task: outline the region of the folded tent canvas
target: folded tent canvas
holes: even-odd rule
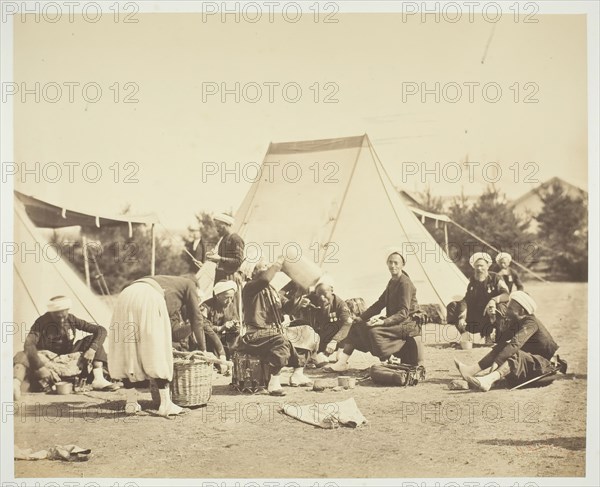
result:
[[[247,260],[255,260],[261,256],[270,259],[282,253],[293,260],[300,256],[313,262],[333,278],[335,292],[344,298],[362,297],[369,305],[379,297],[389,280],[386,259],[392,249],[399,249],[407,258],[405,269],[417,289],[417,298],[420,304],[437,304],[444,307],[451,301],[464,295],[468,280],[446,254],[412,211],[402,200],[366,135],[352,137],[281,143],[271,143],[263,162],[260,177],[256,178],[236,214],[234,230],[245,239]]]

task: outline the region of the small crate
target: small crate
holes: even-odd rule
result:
[[[262,361],[259,357],[241,352],[235,352],[232,357],[233,363],[232,382],[231,386],[239,392],[254,393],[266,390],[270,379],[270,369],[268,365]]]

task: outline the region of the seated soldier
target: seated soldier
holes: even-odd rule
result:
[[[386,261],[391,278],[380,298],[363,313],[360,320],[353,324],[346,339],[343,351],[336,362],[327,368],[332,371],[340,373],[349,369],[348,360],[355,349],[365,352],[369,352],[383,361],[390,359],[393,355],[404,363],[412,365],[424,365],[424,356],[421,338],[421,327],[426,318],[420,311],[416,296],[416,289],[409,277],[403,270],[405,260],[401,253],[396,251],[389,254]],[[386,316],[379,315],[385,307]]]
[[[352,324],[352,316],[344,300],[333,293],[333,284],[327,280],[317,284],[315,291],[302,299],[299,304],[301,317],[307,320],[319,335],[320,341],[317,354],[315,360],[317,367],[321,367],[329,363],[329,358],[336,350],[339,342],[346,338]]]
[[[290,385],[295,386],[309,385],[313,382],[304,375],[304,367],[312,349],[318,347],[318,337],[309,325],[299,326],[283,330],[283,306],[278,292],[271,286],[270,282],[281,268],[285,257],[279,257],[275,264],[269,266],[263,261],[256,264],[252,274],[252,278],[245,286],[242,291],[242,300],[246,331],[240,340],[237,349],[242,352],[257,355],[270,367],[271,376],[266,390],[272,395],[281,396],[286,395],[280,383],[280,371],[285,366],[291,366],[294,370],[290,378]]]
[[[503,279],[494,273],[488,271],[492,261],[491,257],[486,252],[477,252],[472,255],[469,261],[474,270],[473,276],[470,278],[464,298],[460,301],[451,302],[447,307],[447,323],[454,325],[461,334],[470,333],[478,333],[486,339],[486,343],[490,343],[492,334],[499,323],[505,316],[506,304],[509,298],[509,291]]]
[[[524,287],[518,273],[510,265],[512,261],[512,257],[509,253],[501,252],[496,257],[496,263],[498,267],[497,274],[502,277],[508,288],[509,293],[518,290],[524,290]]]
[[[365,302],[363,298],[351,298],[344,301],[350,313],[350,320],[351,322],[350,327],[357,323],[362,321],[361,316],[366,311],[367,307]],[[345,346],[347,340],[347,336],[341,340],[338,340],[337,345],[337,350],[329,356],[329,362],[334,363],[340,358]]]
[[[525,291],[517,291],[511,294],[507,309],[507,319],[500,334],[498,344],[485,356],[475,364],[468,366],[455,359],[455,364],[463,378],[476,388],[485,392],[489,391],[493,384],[501,378],[505,378],[510,388],[540,376],[555,369],[550,361],[559,347],[548,331],[535,315],[536,303]],[[566,372],[566,363],[559,360],[562,372]]]
[[[219,337],[225,350],[227,360],[231,360],[231,355],[239,337],[240,332],[240,328],[234,303],[234,298],[237,288],[236,282],[231,281],[219,281],[214,285],[213,292],[213,297],[203,302],[200,307],[203,318],[206,322],[206,326],[210,326]],[[218,354],[218,350],[209,345],[209,351]]]
[[[35,321],[25,340],[24,351],[18,352],[13,359],[13,393],[15,401],[20,398],[22,382],[27,378],[31,384],[39,385],[42,390],[48,392],[54,383],[61,380],[58,374],[47,368],[39,352],[45,350],[61,355],[70,354],[76,352],[82,353],[79,363],[80,368],[84,370],[91,364],[93,377],[92,386],[94,390],[115,390],[120,387],[105,379],[103,372],[103,367],[107,362],[107,357],[103,347],[103,343],[107,335],[107,330],[98,324],[89,323],[69,313],[72,303],[68,297],[62,296],[57,296],[50,299],[47,305],[48,311]],[[77,330],[91,334],[75,343],[75,334]]]

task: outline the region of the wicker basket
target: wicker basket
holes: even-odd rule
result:
[[[171,399],[176,404],[183,407],[201,406],[207,404],[212,394],[213,365],[199,357],[195,356],[198,352],[180,352],[174,351],[174,360],[173,379],[170,384]],[[154,406],[158,408],[160,404],[160,398],[158,389],[154,381],[150,381],[150,392]]]
[[[202,360],[192,359],[191,361],[183,362],[175,361],[174,366],[173,380],[170,385],[172,400],[175,404],[183,407],[198,406],[207,404],[212,394],[213,365]]]

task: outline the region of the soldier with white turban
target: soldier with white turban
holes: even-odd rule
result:
[[[477,363],[469,366],[455,360],[456,365],[462,377],[470,383],[475,388],[485,392],[489,391],[493,384],[501,378],[505,378],[510,388],[521,384],[553,370],[553,365],[550,361],[559,347],[548,331],[535,315],[536,304],[532,297],[523,291],[517,291],[511,294],[507,309],[507,319],[497,345]],[[562,371],[566,372],[566,362],[559,361],[563,367]]]
[[[42,390],[49,391],[53,384],[61,380],[57,373],[48,368],[44,360],[38,352],[46,350],[59,355],[64,355],[79,352],[83,353],[78,364],[84,369],[91,364],[93,376],[92,387],[97,390],[115,390],[119,387],[107,380],[103,374],[103,367],[107,362],[107,357],[103,347],[103,343],[107,335],[106,329],[100,325],[87,322],[69,313],[72,306],[72,300],[65,296],[54,296],[47,304],[47,312],[41,316],[35,321],[26,338],[23,351],[17,353],[13,360],[13,394],[16,401],[20,396],[22,382],[28,377],[32,384],[39,384]],[[76,330],[91,334],[81,340],[75,341]]]
[[[217,245],[216,249],[206,254],[207,261],[215,263],[216,267],[214,283],[221,281],[233,281],[237,284],[237,289],[234,296],[234,308],[237,314],[236,319],[242,323],[241,290],[245,281],[241,272],[240,268],[244,260],[244,255],[245,243],[241,236],[232,232],[232,228],[235,222],[233,217],[224,213],[219,213],[213,217],[220,240]]]
[[[215,283],[224,280],[232,280],[235,274],[239,269],[244,259],[244,248],[245,244],[242,238],[237,234],[231,231],[234,221],[233,217],[224,213],[220,213],[213,217],[220,240],[215,251],[210,252],[206,255],[206,259],[217,264],[215,279]]]
[[[492,333],[497,325],[496,320],[502,321],[509,297],[509,291],[503,279],[495,273],[489,272],[489,268],[492,262],[490,255],[484,252],[475,252],[468,261],[474,270],[468,284],[466,294],[462,300],[451,302],[447,307],[447,322],[456,326],[460,334],[471,333],[479,333],[489,341]]]
[[[203,318],[206,324],[204,328],[210,327],[218,335],[225,350],[226,359],[229,360],[231,356],[240,334],[240,324],[235,307],[234,301],[234,297],[238,287],[234,281],[219,281],[214,285],[213,292],[213,296],[201,304],[200,309]],[[209,344],[208,350],[219,355],[220,351]]]
[[[495,259],[498,269],[497,274],[503,278],[510,292],[517,290],[522,291],[524,288],[519,275],[510,265],[512,260],[511,254],[504,252],[499,252]]]

